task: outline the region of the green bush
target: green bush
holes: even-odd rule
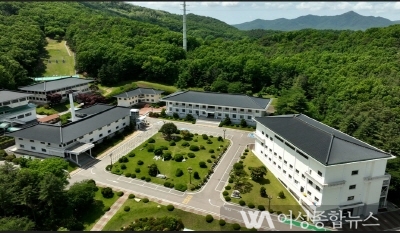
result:
[[[174,156],[174,160],[177,162],[182,162],[183,158],[184,159],[183,155],[179,154],[177,154]]]
[[[146,147],[148,152],[153,152],[155,147],[153,146],[155,145],[149,145]]]
[[[175,146],[177,144],[173,141],[168,144],[171,146]]]
[[[188,148],[192,151],[199,151],[199,146],[196,145],[192,145]]]
[[[241,159],[245,159],[245,156],[241,156]]]
[[[184,147],[187,147],[191,145],[187,142],[183,142],[181,145]]]
[[[212,144],[212,141],[211,140],[207,140],[206,144],[207,143],[208,144]]]
[[[155,139],[154,138],[150,138],[146,141],[149,143],[155,143]]]
[[[266,188],[262,186],[260,189],[260,196],[263,197],[267,197]]]
[[[198,147],[202,150],[205,150],[205,147],[202,145],[201,145]]]
[[[241,228],[241,227],[238,223],[234,223],[232,226],[234,230],[240,230]]]
[[[231,178],[229,178],[228,182],[231,183],[233,183],[234,180]]]
[[[122,170],[124,170],[128,167],[124,164],[122,164],[121,167]]]
[[[107,171],[111,171],[112,167],[112,165],[107,165],[106,168]]]
[[[202,138],[205,140],[208,140],[208,136],[206,134],[202,134]]]
[[[130,212],[130,207],[129,206],[125,206],[124,209],[124,211],[128,212],[129,210]]]
[[[143,176],[139,179],[144,180],[147,178],[144,176]]]
[[[133,194],[129,194],[128,198],[131,199],[135,198],[135,195]]]
[[[218,141],[223,141],[223,140],[222,136],[218,136]]]
[[[132,152],[128,154],[128,157],[135,157],[135,153],[132,153]]]
[[[229,195],[228,191],[224,191],[223,194],[223,196],[228,196]]]
[[[253,203],[249,203],[248,206],[251,210],[252,209],[256,207],[255,206]]]
[[[284,199],[285,197],[285,195],[283,191],[280,191],[278,195],[281,199]]]
[[[125,156],[121,156],[123,157],[119,158],[118,162],[119,160],[119,163],[126,163],[130,160]]]
[[[177,184],[176,186],[175,184],[175,189],[179,191],[184,192],[187,190],[187,185],[185,184]]]
[[[231,198],[229,196],[225,196],[225,201],[229,202],[230,200],[231,202]]]
[[[214,153],[214,149],[210,149],[209,152],[210,153]]]
[[[193,178],[196,179],[200,179],[199,173],[196,171],[193,173]]]
[[[162,155],[163,154],[163,150],[160,148],[156,149],[154,151],[155,156],[156,155]]]
[[[148,203],[149,201],[149,199],[148,198],[144,198],[142,199],[143,203]]]
[[[212,215],[206,215],[206,219],[205,217],[206,221],[206,222],[211,223],[214,219]]]
[[[239,202],[240,207],[241,206],[245,206],[246,205],[245,201],[241,200]]]
[[[150,177],[146,177],[145,180],[146,182],[150,182],[151,180],[151,178]]]
[[[209,163],[212,163],[211,159],[207,159],[208,164]]]
[[[196,139],[192,140],[195,142],[198,142],[198,140]]]
[[[245,149],[245,152],[249,152],[249,150],[247,149]]]
[[[174,210],[174,206],[170,204],[168,205],[167,206],[167,210],[169,211],[173,211]]]
[[[188,154],[189,159],[190,158],[194,158],[195,156],[195,154],[190,152]]]
[[[139,165],[143,165],[145,163],[141,160],[138,160],[137,163]]]
[[[135,168],[135,172],[138,173],[142,172],[141,171],[140,168]]]
[[[282,211],[278,211],[276,212],[277,214],[278,215],[282,214]]]
[[[112,198],[114,195],[114,193],[110,187],[104,187],[106,188],[102,188],[101,192],[103,197],[106,198]]]
[[[199,166],[202,168],[207,168],[207,166],[205,162],[204,161],[200,161],[202,162],[199,162]]]
[[[131,178],[136,178],[136,174],[132,173],[134,174],[131,174]]]
[[[106,212],[110,210],[110,208],[111,207],[107,206],[103,208],[103,211]]]
[[[164,160],[167,161],[172,159],[172,157],[171,152],[167,151],[165,151],[162,156],[163,156]]]
[[[124,193],[121,191],[119,191],[115,194],[118,194],[116,195],[120,197],[123,196]]]
[[[211,158],[215,159],[217,157],[215,155],[211,155]]]
[[[130,177],[131,175],[131,173],[126,173],[125,175],[126,177]]]
[[[222,219],[219,220],[219,225],[222,226],[226,225],[226,221]]]
[[[262,205],[258,205],[258,210],[263,211],[265,211],[265,207]]]
[[[243,155],[245,156],[249,153],[246,152],[244,152]]]
[[[229,185],[225,187],[225,190],[231,190],[231,185],[230,187]]]

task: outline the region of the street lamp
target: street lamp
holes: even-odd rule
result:
[[[110,156],[111,164],[111,169],[113,164],[112,161],[112,153],[110,153],[109,156]]]
[[[189,167],[187,169],[189,173],[190,181],[190,185],[191,183],[191,177],[192,169],[193,168]]]
[[[270,203],[273,198],[272,196],[268,195],[267,197],[269,200],[268,210],[270,210]]]
[[[224,135],[224,141],[225,139],[225,135],[226,129],[223,129]]]

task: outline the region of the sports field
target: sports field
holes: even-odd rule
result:
[[[75,75],[74,62],[73,52],[69,50],[66,45],[66,41],[56,42],[58,41],[47,38],[48,44],[46,48],[49,54],[49,58],[44,60],[44,63],[46,67],[45,74],[44,72],[43,76],[58,76]]]

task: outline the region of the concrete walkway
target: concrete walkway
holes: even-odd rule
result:
[[[124,195],[119,198],[110,208],[110,210],[105,213],[97,222],[93,227],[91,230],[92,231],[101,231],[105,226],[108,222],[115,214],[121,207],[129,197],[129,193],[124,193]],[[121,190],[114,189],[112,190],[116,192],[120,191]]]

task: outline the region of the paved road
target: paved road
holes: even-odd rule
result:
[[[153,198],[179,206],[183,207],[189,211],[194,210],[243,223],[243,218],[239,211],[249,209],[226,203],[222,197],[221,192],[226,185],[229,176],[229,172],[235,162],[239,160],[242,153],[249,143],[254,143],[254,138],[248,137],[249,132],[236,130],[227,129],[225,133],[225,137],[233,142],[227,152],[220,161],[208,182],[202,189],[196,192],[181,192],[158,185],[141,181],[142,180],[129,178],[112,174],[106,171],[105,168],[111,162],[110,157],[106,156],[93,166],[83,169],[72,176],[70,183],[72,183],[86,179],[93,179],[97,182],[112,187],[116,187],[151,198]],[[119,145],[111,152],[113,161],[126,154],[146,140],[159,130],[164,121],[148,118],[148,120],[152,125],[150,129],[142,132],[128,141]],[[223,130],[217,127],[208,127],[201,125],[189,124],[174,122],[178,127],[178,129],[187,129],[194,133],[211,135],[216,136],[224,136]],[[263,221],[262,230],[304,230],[297,227],[290,227],[289,225],[279,222],[276,215],[272,215],[274,227],[270,226],[267,221]]]

